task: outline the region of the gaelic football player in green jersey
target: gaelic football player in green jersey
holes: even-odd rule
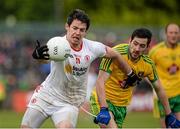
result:
[[[151,49],[149,54],[152,59],[154,62],[155,63],[158,75],[169,101],[170,107],[172,111],[175,115],[178,120],[180,120],[180,43],[178,43],[179,38],[180,30],[178,25],[174,23],[169,23],[165,28],[166,40],[159,43]],[[162,127],[165,128],[165,113],[162,105],[160,101],[158,101],[158,104],[160,116],[161,119],[160,119]]]
[[[96,92],[93,92],[91,98],[91,105],[93,113],[98,116],[95,119],[95,123],[100,123],[100,127],[104,127],[104,123],[106,122],[106,115],[105,110],[110,112],[111,117],[111,121],[105,125],[109,128],[121,128],[127,112],[127,107],[130,103],[132,96],[132,92],[136,84],[131,82],[131,80],[127,79],[128,76],[123,73],[121,69],[118,68],[117,61],[115,60],[104,58],[101,62],[98,77],[96,84]],[[159,99],[162,103],[164,108],[167,120],[168,126],[172,125],[171,121],[175,121],[175,125],[177,120],[171,112],[169,105],[168,100],[157,74],[154,63],[148,56],[143,54],[147,50],[148,46],[151,41],[152,34],[148,29],[144,28],[140,28],[135,30],[132,34],[129,44],[120,44],[114,47],[115,50],[119,52],[128,63],[134,71],[138,76],[140,80],[144,78],[148,78],[156,92]],[[99,111],[100,108],[100,113]]]

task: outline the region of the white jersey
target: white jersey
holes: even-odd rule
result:
[[[84,102],[86,96],[87,82],[88,73],[91,62],[97,58],[97,57],[101,57],[105,55],[106,51],[106,49],[105,45],[99,42],[89,40],[84,38],[81,50],[77,51],[71,48],[71,56],[69,57],[64,61],[57,62],[53,61],[51,61],[51,71],[50,73],[42,84],[42,88],[39,90],[38,95],[40,98],[50,103],[53,103],[58,105],[58,102],[62,102],[67,103],[74,105],[78,107]],[[63,38],[67,39],[66,38],[65,35]]]

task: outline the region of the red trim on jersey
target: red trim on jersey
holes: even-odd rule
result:
[[[78,51],[77,52],[81,50],[83,45],[83,42],[81,42],[81,45],[79,49],[73,48],[71,45],[71,47],[74,51]]]

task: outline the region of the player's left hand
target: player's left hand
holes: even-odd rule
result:
[[[129,86],[133,86],[140,82],[142,79],[136,75],[134,71],[133,71],[128,75],[126,76],[128,76],[126,80],[121,84],[121,87],[124,89],[128,88]]]
[[[94,123],[99,124],[97,123],[108,125],[109,121],[110,121],[111,117],[109,113],[109,111],[107,107],[101,107],[100,111],[96,118],[94,119]]]
[[[180,128],[180,121],[177,119],[176,118],[173,113],[171,113],[165,117],[165,123],[167,128]]]

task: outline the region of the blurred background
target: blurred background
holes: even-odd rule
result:
[[[167,23],[172,22],[180,23],[180,14],[179,16],[180,8],[180,0],[126,0],[48,0],[0,0],[0,9],[1,7],[0,16],[0,128],[19,127],[22,115],[25,109],[26,104],[28,101],[34,88],[42,82],[49,72],[49,64],[43,65],[38,64],[35,60],[33,60],[31,55],[34,48],[36,40],[38,40],[44,44],[51,38],[55,36],[59,36],[65,33],[64,25],[68,14],[73,9],[77,8],[85,10],[88,14],[91,20],[91,25],[87,37],[92,40],[97,40],[109,46],[113,46],[119,43],[128,42],[129,37],[134,29],[140,27],[148,27],[153,33],[153,38],[150,47],[164,39],[164,28]],[[153,104],[153,100],[152,89],[146,82],[142,82],[135,90],[131,105],[129,107],[129,112],[124,127],[160,127],[159,123],[157,118],[153,118],[152,112]],[[78,127],[91,128],[98,127],[92,123],[91,117],[86,115],[83,111],[79,118]],[[88,84],[90,90],[93,87],[93,83],[97,76],[99,60],[94,61],[90,70],[89,79],[91,83]],[[49,120],[43,127],[53,127],[51,122]],[[144,125],[137,123],[143,120]],[[90,122],[88,126],[87,122]]]

